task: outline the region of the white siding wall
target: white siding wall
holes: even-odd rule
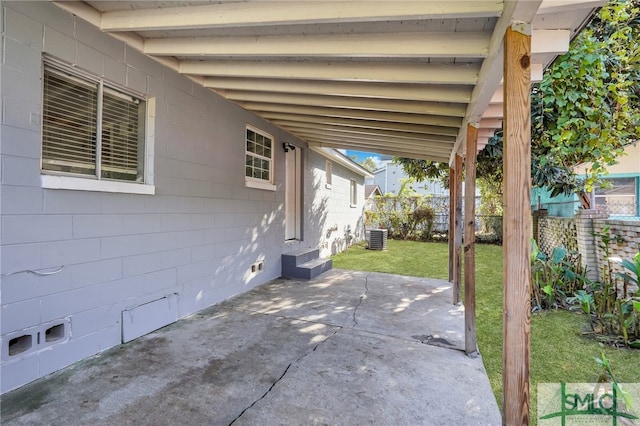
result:
[[[342,233],[349,222],[353,230],[361,216],[361,208],[348,207],[348,178],[355,178],[334,165],[334,186],[330,193],[318,184],[324,173],[324,159],[314,153],[307,153],[307,166],[318,166],[322,171],[305,170],[305,240],[296,244],[284,244],[284,154],[279,148],[284,140],[304,144],[264,121],[98,31],[94,27],[46,2],[2,2],[2,111],[0,155],[0,187],[1,243],[0,248],[2,353],[1,392],[5,392],[121,342],[121,314],[125,309],[169,296],[177,301],[177,315],[182,317],[281,275],[281,254],[296,246],[315,247],[336,238],[325,238],[327,225],[337,223]],[[40,182],[41,110],[41,77],[43,52],[156,99],[155,152],[154,160],[156,195],[142,195],[43,189]],[[249,189],[244,186],[244,125],[251,124],[275,136],[275,191]],[[7,353],[10,339],[28,330],[39,332],[56,323],[65,324],[65,336],[48,346],[35,344],[27,351],[10,357]],[[22,270],[50,270],[61,266],[65,269],[54,275],[38,276]],[[264,271],[250,274],[251,264],[263,260]],[[356,176],[361,191],[364,178]]]
[[[342,166],[336,162],[332,162],[333,174],[331,188],[327,188],[326,183],[325,165],[326,159],[310,150],[309,167],[313,172],[306,175],[305,188],[310,188],[311,192],[305,196],[305,203],[309,220],[305,236],[314,241],[319,241],[320,254],[323,258],[344,250],[350,244],[364,239],[363,219],[364,203],[364,178]],[[350,202],[350,183],[353,178],[358,183],[356,199],[358,203],[353,207]]]

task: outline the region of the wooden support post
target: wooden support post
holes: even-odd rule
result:
[[[475,293],[475,204],[476,170],[478,128],[468,124],[467,129],[466,157],[465,162],[465,194],[464,229],[464,295],[465,317],[465,354],[470,355],[477,353],[476,324]]]
[[[453,303],[458,305],[461,301],[461,257],[462,235],[462,175],[463,161],[461,155],[456,155],[454,165],[454,176],[453,196],[452,200],[454,205],[454,227],[453,225],[454,232],[452,237],[453,243]]]
[[[448,236],[449,260],[448,281],[453,283],[454,279],[454,253],[455,221],[455,195],[454,191],[456,186],[455,181],[455,169],[450,166],[449,173],[449,219]],[[456,304],[456,296],[454,291],[453,299],[453,303]]]
[[[506,30],[504,46],[504,152],[503,233],[504,237],[503,250],[504,256],[503,279],[504,296],[503,309],[503,425],[529,425],[530,337],[530,240],[532,233],[530,201],[531,163],[530,73],[531,49],[530,24],[515,24]]]

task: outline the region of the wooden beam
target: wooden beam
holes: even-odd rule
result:
[[[448,235],[448,247],[449,251],[448,264],[448,281],[453,283],[454,281],[455,266],[454,268],[455,257],[454,253],[455,247],[454,241],[455,233],[455,189],[456,185],[455,181],[456,175],[454,167],[449,167],[449,209],[448,214],[449,218]],[[453,303],[457,304],[456,294],[455,287],[453,290]]]
[[[441,86],[421,84],[351,82],[311,80],[252,79],[228,77],[207,77],[204,82],[205,87],[212,88],[218,91],[224,96],[225,90],[240,90],[248,92],[293,93],[316,95],[324,94],[325,95],[409,100],[435,102],[465,103],[469,101],[471,92],[471,86],[455,85],[447,85]]]
[[[394,62],[328,62],[240,61],[184,61],[180,63],[179,71],[184,74],[192,74],[206,76],[256,78],[304,79],[319,80],[410,83],[427,84],[453,84],[474,85],[477,81],[479,66],[475,64],[411,64]]]
[[[467,125],[467,136],[465,167],[465,209],[464,216],[465,220],[464,227],[464,295],[465,317],[465,354],[474,356],[477,352],[476,322],[475,277],[475,207],[476,177],[476,162],[478,129],[472,125]]]
[[[231,28],[251,26],[273,26],[326,23],[390,21],[409,20],[476,18],[499,16],[502,11],[502,3],[494,1],[473,1],[435,2],[396,1],[392,2],[378,1],[369,1],[347,2],[341,1],[299,2],[283,1],[226,3],[198,6],[118,11],[102,13],[101,26],[102,31],[137,31],[205,28]]]
[[[504,291],[503,316],[503,424],[514,425],[529,425],[530,331],[530,241],[532,234],[530,203],[530,160],[531,156],[530,77],[531,44],[530,35],[530,25],[520,24],[507,29],[504,42],[504,184],[503,245],[504,259],[503,282]]]
[[[454,246],[453,251],[453,303],[458,305],[461,301],[461,257],[462,235],[462,192],[463,160],[460,155],[456,155],[454,164],[455,184],[453,192],[454,208],[454,227],[453,242]]]
[[[158,56],[197,56],[202,58],[213,57],[298,57],[351,58],[357,57],[378,58],[431,58],[436,57],[481,58],[487,55],[490,33],[481,32],[403,32],[399,33],[320,34],[229,37],[167,38],[154,38],[145,40],[144,54]]]
[[[377,99],[344,97],[340,96],[285,94],[258,92],[252,93],[236,92],[226,92],[225,98],[241,104],[245,102],[251,103],[256,102],[277,104],[341,108],[421,114],[434,115],[455,116],[462,117],[464,113],[464,105],[443,103]]]

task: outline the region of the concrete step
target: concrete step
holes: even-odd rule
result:
[[[290,268],[294,268],[305,263],[318,258],[319,256],[319,249],[315,248],[304,248],[288,253],[282,255],[282,266],[283,270]]]
[[[314,259],[297,266],[297,267],[286,270],[286,272],[283,266],[283,276],[291,278],[308,279],[312,279],[332,268],[332,259]]]

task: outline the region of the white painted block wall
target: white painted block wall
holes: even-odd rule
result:
[[[2,34],[0,160],[0,284],[1,333],[3,346],[27,328],[43,333],[54,324],[66,324],[65,337],[45,345],[34,344],[29,351],[1,359],[1,393],[15,388],[120,343],[122,311],[171,295],[177,299],[177,314],[180,318],[281,275],[281,254],[299,247],[318,247],[327,241],[330,248],[336,237],[327,235],[327,228],[337,224],[341,233],[348,225],[357,230],[362,216],[363,177],[334,164],[334,187],[329,191],[323,185],[325,158],[305,149],[304,242],[284,243],[284,153],[278,148],[284,140],[306,147],[301,141],[150,59],[47,2],[1,2]],[[142,195],[42,189],[40,179],[40,133],[42,56],[43,52],[156,99],[154,165],[156,195]],[[250,189],[244,186],[244,131],[248,123],[275,136],[276,149],[275,168],[277,191]],[[358,180],[358,208],[349,207],[349,178]],[[63,266],[59,273],[46,276],[15,272],[26,270],[53,271]],[[263,260],[264,270],[251,274],[250,265]]]

